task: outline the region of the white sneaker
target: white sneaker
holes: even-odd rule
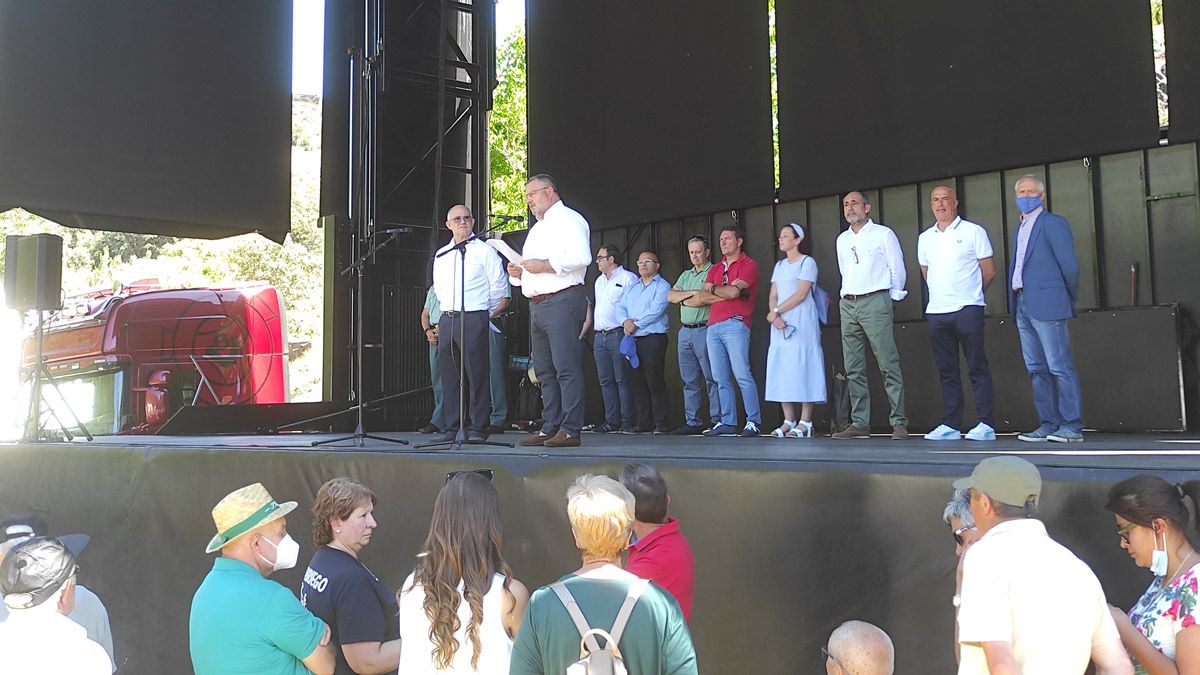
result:
[[[981,422],[965,434],[966,440],[979,441],[996,441],[996,435],[994,429],[985,423]]]
[[[925,440],[960,440],[963,436],[958,430],[943,424],[923,436]]]

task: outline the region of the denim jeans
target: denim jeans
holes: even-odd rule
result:
[[[717,385],[720,403],[720,423],[737,427],[737,402],[734,386],[735,381],[741,392],[747,422],[753,422],[757,425],[762,424],[757,387],[750,366],[749,357],[750,330],[740,319],[729,319],[708,327],[706,344],[713,378]]]
[[[683,382],[683,389],[685,424],[694,427],[702,427],[701,410],[704,391],[708,394],[710,420],[714,425],[721,420],[721,409],[717,385],[712,375],[707,347],[707,326],[694,328],[681,327],[678,336],[677,350],[680,375]]]
[[[606,333],[596,332],[594,336],[593,353],[604,404],[605,423],[615,429],[634,427],[634,402],[626,359],[620,352],[619,348],[624,332],[618,329]]]
[[[442,430],[447,429],[443,419],[443,395],[442,384],[438,362],[438,345],[429,345],[429,361],[434,401],[434,408],[430,420],[430,424]]]
[[[1018,295],[1015,315],[1024,361],[1031,378],[1034,403],[1040,420],[1040,429],[1052,433],[1062,427],[1077,432],[1082,431],[1080,387],[1071,352],[1067,320],[1042,321],[1030,317]]]

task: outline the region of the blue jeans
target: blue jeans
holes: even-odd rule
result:
[[[447,429],[443,419],[443,393],[442,384],[438,362],[438,345],[429,345],[429,361],[431,376],[431,382],[434,398],[434,409],[430,420],[430,424],[442,430]]]
[[[721,410],[720,423],[732,426],[737,426],[737,402],[734,386],[735,381],[741,392],[747,422],[761,423],[761,418],[757,387],[749,363],[750,330],[740,319],[729,319],[708,327],[706,344],[713,378],[717,385]]]
[[[494,426],[503,427],[507,426],[508,413],[507,392],[505,339],[503,334],[495,331],[488,327],[489,343],[491,406],[490,424]]]
[[[1015,315],[1024,361],[1031,378],[1034,403],[1040,420],[1040,430],[1052,433],[1062,427],[1077,432],[1082,432],[1080,387],[1071,352],[1067,320],[1042,321],[1030,317],[1018,295]]]
[[[707,391],[710,419],[715,425],[720,419],[720,400],[717,385],[712,375],[707,347],[707,326],[695,328],[681,327],[678,336],[677,350],[680,374],[683,382],[685,425],[696,427],[703,426],[700,416],[703,392]]]
[[[593,344],[593,352],[605,410],[605,423],[615,429],[634,427],[634,406],[632,389],[629,380],[626,358],[620,353],[619,347],[624,333],[619,329],[607,333],[595,332]]]

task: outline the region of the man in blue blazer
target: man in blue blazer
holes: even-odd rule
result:
[[[1082,442],[1081,396],[1078,378],[1071,353],[1067,321],[1076,315],[1075,304],[1078,293],[1078,265],[1070,226],[1067,219],[1044,210],[1045,187],[1042,180],[1031,174],[1020,178],[1015,185],[1016,203],[1022,214],[1009,271],[1010,286],[1009,301],[1017,323],[1024,361],[1031,378],[1034,401],[1040,420],[1038,429],[1018,435],[1019,440],[1033,442]]]

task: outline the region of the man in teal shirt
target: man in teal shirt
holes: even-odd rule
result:
[[[672,432],[677,435],[698,435],[706,428],[700,417],[704,391],[707,391],[711,420],[720,421],[720,408],[716,382],[712,376],[706,345],[709,306],[691,307],[681,304],[687,299],[703,289],[706,276],[711,266],[710,251],[706,238],[697,235],[690,238],[687,243],[688,253],[692,267],[682,272],[668,295],[668,302],[680,305],[681,327],[677,343],[678,362],[681,378],[684,384],[684,425]]]
[[[328,627],[304,608],[288,588],[266,578],[271,572],[295,566],[300,547],[287,533],[284,516],[296,507],[296,502],[277,503],[258,482],[229,494],[212,511],[218,533],[205,552],[219,551],[223,552],[194,595],[189,622],[190,654],[196,675],[265,674],[280,675],[333,674],[335,657]]]

